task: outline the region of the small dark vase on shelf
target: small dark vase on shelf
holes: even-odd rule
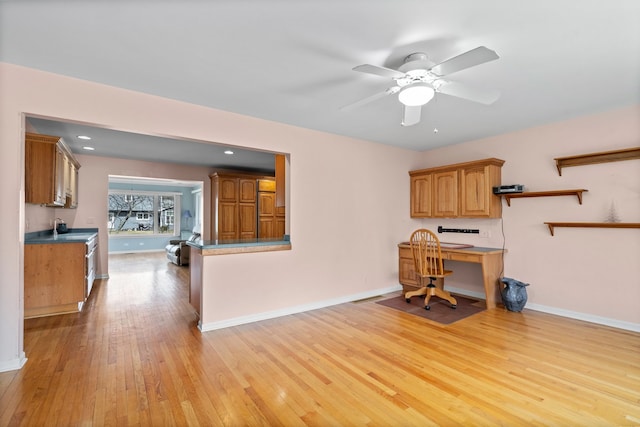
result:
[[[506,285],[501,291],[502,301],[508,311],[521,312],[527,302],[527,298],[526,286],[530,285],[508,277],[504,277],[500,280]]]

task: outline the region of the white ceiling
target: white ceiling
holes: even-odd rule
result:
[[[293,125],[416,150],[424,150],[640,103],[640,0],[541,0],[516,2],[511,0],[229,0],[29,1],[0,1],[0,60],[47,71]],[[438,62],[481,45],[496,51],[501,59],[450,75],[450,79],[480,88],[501,90],[502,97],[491,107],[439,94],[423,108],[422,123],[408,128],[400,125],[402,108],[394,95],[346,112],[339,108],[392,86],[391,79],[354,72],[352,67],[365,63],[397,68],[407,54],[422,51]]]

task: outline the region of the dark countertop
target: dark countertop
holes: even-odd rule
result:
[[[244,239],[214,240],[200,240],[193,242],[187,242],[187,245],[200,249],[212,249],[235,248],[265,246],[290,245],[291,243],[288,235],[283,238],[266,238]]]
[[[26,233],[24,243],[27,244],[40,244],[63,243],[85,243],[91,239],[97,237],[98,228],[82,228],[80,229],[77,228],[73,229],[69,229],[69,232],[63,234],[59,233],[55,239],[52,230],[45,230],[36,232]]]
[[[246,239],[214,240],[204,240],[193,242],[187,242],[187,245],[199,250],[199,253],[203,256],[222,255],[261,252],[284,251],[291,250],[291,243],[288,235],[285,235],[284,238],[262,238]]]

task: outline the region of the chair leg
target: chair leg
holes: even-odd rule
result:
[[[425,307],[424,305],[425,310],[430,310],[429,302],[432,296],[436,296],[442,299],[446,300],[451,304],[451,308],[454,309],[457,307],[457,300],[448,292],[438,287],[431,281],[427,287],[428,292],[425,298]]]
[[[456,308],[457,304],[457,300],[448,292],[442,289],[438,288],[434,288],[432,292],[435,295],[442,299],[446,300],[451,304],[451,308]]]
[[[405,299],[407,303],[411,303],[410,302],[411,297],[416,296],[426,295],[427,293],[427,287],[423,287],[415,291],[410,291],[405,293]]]

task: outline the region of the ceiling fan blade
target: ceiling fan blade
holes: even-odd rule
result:
[[[479,89],[470,87],[466,85],[456,82],[445,82],[438,87],[437,92],[448,95],[487,105],[493,104],[500,96],[500,92],[496,90]]]
[[[389,95],[397,93],[401,88],[397,86],[389,88],[382,92],[380,92],[360,100],[350,104],[344,106],[339,109],[345,111],[349,111],[356,108],[374,101]]]
[[[430,71],[440,76],[444,76],[478,65],[498,59],[500,59],[496,52],[483,46],[481,46],[444,61],[443,62],[432,67]]]
[[[367,64],[363,64],[353,68],[354,71],[362,72],[376,75],[384,77],[395,78],[401,78],[405,76],[405,73],[395,70],[383,67]]]
[[[416,124],[420,122],[421,116],[421,110],[422,106],[404,106],[402,126],[411,126]]]

